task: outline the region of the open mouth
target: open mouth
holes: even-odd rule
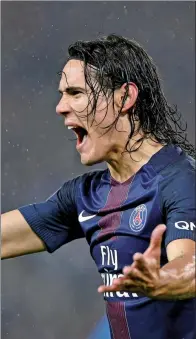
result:
[[[86,129],[82,127],[78,126],[68,126],[68,129],[72,129],[76,135],[77,137],[77,147],[81,145],[86,141],[87,137],[88,134]]]

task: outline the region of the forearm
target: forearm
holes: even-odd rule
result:
[[[160,273],[160,285],[156,292],[156,296],[160,299],[183,299],[192,298],[196,296],[196,290],[195,267],[195,256],[189,254],[182,257],[177,258],[171,261],[161,268]]]

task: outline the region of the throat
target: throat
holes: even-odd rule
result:
[[[148,163],[152,156],[158,152],[163,148],[163,145],[156,143],[156,145],[150,145],[146,142],[144,141],[143,145],[135,152],[130,155],[130,153],[126,152],[120,154],[116,154],[107,161],[108,168],[113,179],[118,182],[120,183],[124,183],[125,182],[135,175],[141,168],[143,166]]]
[[[123,172],[115,171],[112,167],[108,165],[108,168],[110,172],[110,174],[112,178],[112,179],[121,184],[125,183],[131,180],[134,176],[136,172],[131,171]]]

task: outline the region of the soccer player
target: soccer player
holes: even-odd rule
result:
[[[62,187],[44,202],[21,207],[2,216],[2,258],[9,258],[46,250],[51,253],[63,245],[75,239],[86,237],[90,247],[90,251],[105,284],[98,290],[104,293],[106,308],[112,339],[191,339],[195,338],[194,327],[194,277],[186,272],[194,271],[191,265],[195,252],[194,232],[195,226],[195,163],[193,159],[194,149],[184,136],[176,109],[168,104],[161,89],[156,68],[152,60],[140,45],[133,41],[115,35],[111,35],[106,38],[85,42],[79,41],[69,47],[69,57],[61,73],[59,88],[61,99],[57,106],[57,113],[64,117],[65,126],[74,131],[77,136],[76,148],[80,155],[82,164],[87,166],[106,161],[108,169],[90,172],[64,183]]]

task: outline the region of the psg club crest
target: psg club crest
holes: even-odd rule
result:
[[[140,205],[134,209],[130,217],[129,223],[130,227],[134,232],[138,232],[142,230],[145,225],[147,217],[147,210],[146,205],[142,204],[143,205]]]

